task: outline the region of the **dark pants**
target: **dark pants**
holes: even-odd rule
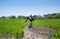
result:
[[[29,29],[30,28],[32,27],[32,21],[30,21]]]

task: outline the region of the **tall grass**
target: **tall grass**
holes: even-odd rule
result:
[[[56,28],[60,28],[60,19],[46,19],[44,20],[35,20],[33,23],[34,27],[38,27],[36,26],[41,27],[47,27]]]
[[[13,36],[17,36],[17,35],[21,37],[23,37],[24,33],[24,30],[22,30],[26,27],[28,27],[29,23],[29,21],[25,22],[25,19],[0,19],[0,35],[3,35],[5,37],[8,35],[6,34],[10,34],[10,36],[15,35]],[[33,21],[33,27],[44,27],[53,28],[57,29],[56,34],[57,32],[58,37],[60,37],[60,19],[45,19],[41,20],[37,20]]]
[[[43,27],[52,28],[56,29],[56,35],[58,36],[55,36],[55,39],[60,39],[60,19],[45,19],[43,20],[35,20],[33,23],[33,27]]]
[[[25,24],[23,19],[0,19],[0,34],[4,35],[5,37],[8,33],[9,34],[12,36],[12,35],[16,36],[18,34],[21,38],[24,34],[24,32],[23,29],[27,26],[26,22]]]

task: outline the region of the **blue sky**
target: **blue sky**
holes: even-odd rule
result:
[[[0,0],[0,17],[3,16],[9,16],[13,15],[18,16],[20,15],[29,16],[30,14],[35,15],[42,15],[54,13],[59,13],[60,11],[60,0]]]

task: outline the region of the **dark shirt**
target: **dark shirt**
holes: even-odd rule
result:
[[[29,19],[30,22],[34,21],[34,18],[29,16],[29,17],[26,18],[26,21]]]

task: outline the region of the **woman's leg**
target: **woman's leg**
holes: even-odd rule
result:
[[[33,27],[32,26],[32,22],[30,22],[29,28]]]

